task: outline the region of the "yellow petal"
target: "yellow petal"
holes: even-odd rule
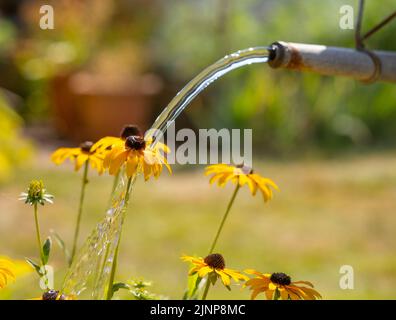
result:
[[[128,157],[126,164],[126,173],[129,178],[135,175],[136,172],[138,168],[138,160],[136,156],[131,156],[133,157]]]
[[[188,273],[190,276],[195,274],[200,268],[198,267],[192,267],[189,271],[189,273]]]
[[[231,179],[232,179],[233,176],[232,175],[228,173],[224,173],[220,178],[218,181],[218,185],[221,187],[222,187]]]
[[[237,271],[231,269],[227,269],[227,268],[223,270],[224,272],[232,277],[234,281],[239,282],[237,281],[242,280],[246,281],[250,278],[242,274]]]
[[[211,177],[209,181],[210,184],[214,183],[217,179],[221,178],[223,175],[222,173],[218,173],[220,174],[216,174]]]
[[[248,177],[247,179],[246,175],[242,174],[238,176],[239,178],[239,184],[241,187],[247,183],[248,183]]]
[[[253,269],[245,269],[244,272],[248,274],[253,274],[258,276],[262,276],[262,273],[259,272]]]
[[[152,166],[146,163],[148,162],[144,161],[143,162],[143,168],[144,178],[146,182],[150,177],[152,173]]]
[[[93,155],[89,157],[91,167],[96,170],[99,174],[100,176],[104,171],[103,164],[103,160],[99,158],[95,155]]]
[[[313,297],[313,299],[318,298],[320,298],[321,300],[322,297],[319,292],[311,288],[303,287],[297,287],[301,290],[299,291],[303,291],[303,292],[311,297]]]
[[[216,272],[219,276],[220,275],[222,281],[225,286],[229,286],[230,284],[230,277],[222,271],[220,270],[216,270]]]
[[[66,159],[75,157],[76,156],[80,154],[81,152],[80,148],[58,148],[51,156],[51,161],[58,165],[64,162]]]
[[[256,279],[251,279],[246,282],[245,285],[248,286],[255,286],[253,287],[263,286],[267,287],[269,282],[265,279],[259,278],[254,278]]]
[[[87,160],[88,162],[89,156],[86,154],[81,153],[81,154],[76,157],[75,162],[75,171],[77,171],[84,165]]]
[[[110,148],[117,144],[123,144],[125,143],[122,139],[117,137],[108,136],[103,138],[102,138],[98,141],[91,147],[91,151],[100,150],[105,150],[108,148]]]
[[[264,185],[258,185],[260,190],[262,193],[264,200],[264,202],[266,202],[272,199],[272,191]]]
[[[266,290],[265,293],[267,300],[271,300],[273,299],[274,291],[275,290]]]
[[[264,183],[271,186],[273,188],[278,191],[279,191],[279,187],[275,184],[275,182],[270,179],[266,178],[262,178],[263,183]]]
[[[314,288],[314,286],[311,282],[307,281],[295,281],[291,283],[293,284],[291,285],[296,284],[304,284],[309,286],[313,288]]]
[[[255,196],[257,189],[257,185],[255,181],[248,176],[247,178],[248,180],[248,185],[252,195]]]
[[[279,291],[280,291],[280,295],[282,300],[287,300],[289,299],[289,295],[287,291],[288,290],[283,289],[285,288],[280,288]]]
[[[287,289],[291,299],[294,300],[301,300],[301,298],[298,293],[299,292],[297,292],[291,288],[289,286]]]
[[[213,269],[211,267],[207,266],[200,268],[200,270],[198,272],[199,277],[203,278],[204,277],[209,273],[213,271]]]
[[[264,290],[259,289],[255,289],[254,291],[253,289],[251,296],[251,300],[255,300],[255,299],[259,293],[264,292]]]
[[[268,286],[269,290],[273,290],[273,291],[277,289],[279,287],[277,285],[272,282],[270,282]]]
[[[115,175],[119,170],[122,165],[126,160],[128,156],[129,152],[130,151],[123,151],[117,154],[114,154],[114,158],[112,159],[110,163],[109,172],[111,175]]]

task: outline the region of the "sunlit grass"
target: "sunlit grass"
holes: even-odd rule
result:
[[[227,263],[235,269],[253,268],[265,272],[285,272],[297,279],[310,279],[325,299],[393,298],[396,279],[395,233],[396,229],[396,154],[367,155],[330,160],[298,160],[290,162],[255,162],[256,171],[275,180],[281,189],[272,202],[265,205],[260,197],[251,198],[247,189],[241,190],[216,249],[223,254]],[[193,171],[176,171],[172,177],[164,175],[159,181],[137,182],[132,195],[121,246],[118,281],[140,276],[154,283],[152,291],[174,298],[181,298],[186,285],[187,266],[178,259],[184,253],[205,256],[232,190],[231,185],[223,190],[209,185],[207,179],[202,175],[203,167],[198,167]],[[42,233],[48,234],[48,229],[55,229],[70,245],[79,195],[80,176],[65,168],[53,166],[42,157],[42,162],[20,171],[12,182],[0,188],[0,253],[19,259],[35,255],[36,247],[32,237],[34,230],[31,213],[16,197],[31,179],[40,178],[45,181],[48,192],[55,195],[55,204],[41,209]],[[85,238],[88,233],[103,216],[112,184],[112,177],[92,175],[86,197],[86,214],[82,222],[81,239]],[[0,297],[25,298],[41,295],[33,273],[30,279],[22,280],[2,291]],[[340,278],[339,267],[346,264],[355,267],[355,290],[340,290],[338,283]],[[233,299],[249,297],[249,291],[235,287],[230,294],[219,285],[211,290],[208,298]],[[51,264],[58,270],[57,279],[61,284],[66,264],[59,248],[54,253]]]

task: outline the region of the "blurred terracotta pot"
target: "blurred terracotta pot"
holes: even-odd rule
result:
[[[52,82],[52,103],[55,126],[60,135],[76,142],[87,140],[94,141],[106,135],[113,135],[118,136],[121,129],[125,124],[136,124],[143,130],[147,130],[155,116],[155,101],[162,88],[162,81],[158,76],[151,74],[144,75],[139,78],[135,79],[101,77],[87,73],[80,72],[75,74],[59,76]]]

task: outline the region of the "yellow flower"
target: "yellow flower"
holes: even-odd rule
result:
[[[93,149],[93,143],[89,141],[86,141],[77,148],[59,148],[51,155],[51,159],[54,163],[58,165],[62,163],[67,159],[75,163],[75,170],[78,171],[88,160],[91,167],[97,170],[100,175],[104,172],[103,163],[104,158],[105,154],[103,149]]]
[[[237,283],[240,279],[245,281],[249,279],[248,277],[235,270],[225,268],[225,260],[221,254],[211,254],[204,258],[198,258],[190,256],[183,255],[181,258],[183,261],[192,263],[194,266],[189,270],[189,275],[193,275],[197,273],[200,278],[203,278],[208,275],[209,277],[213,276],[215,278],[221,278],[223,284],[225,285],[228,289],[231,283],[231,277]]]
[[[15,267],[13,263],[8,259],[4,258],[0,258],[0,289],[4,288],[10,281],[15,281]]]
[[[146,141],[140,136],[133,135],[127,137],[122,143],[118,142],[112,145],[112,149],[107,153],[103,164],[105,168],[109,168],[109,173],[112,175],[116,175],[119,171],[122,165],[126,162],[126,173],[129,178],[136,174],[140,170],[144,173],[144,177],[146,181],[152,176],[158,178],[162,171],[163,164],[165,165],[169,172],[172,172],[170,167],[167,162],[166,158],[160,152],[169,153],[169,148],[164,144],[160,143],[156,143],[154,147],[150,147],[152,141]]]
[[[290,277],[283,273],[264,274],[252,269],[245,270],[246,273],[256,275],[256,277],[249,280],[244,285],[249,286],[252,291],[251,299],[254,300],[259,293],[264,292],[268,300],[272,300],[274,296],[275,292],[277,292],[282,300],[314,300],[322,297],[317,291],[313,289],[313,284],[307,281],[298,281],[292,282]]]
[[[230,181],[235,184],[241,187],[247,184],[253,196],[256,194],[257,190],[260,190],[263,196],[265,202],[273,198],[273,193],[272,189],[279,190],[278,186],[269,178],[265,178],[253,172],[251,168],[243,165],[235,166],[230,165],[226,164],[218,164],[214,165],[211,165],[206,168],[205,175],[214,175],[209,179],[211,184],[217,180],[219,186],[222,187],[226,185]]]

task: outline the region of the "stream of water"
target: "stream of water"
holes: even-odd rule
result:
[[[63,285],[62,292],[78,296],[85,291],[90,295],[86,298],[97,299],[105,299],[111,270],[111,266],[114,259],[117,244],[119,240],[126,212],[125,201],[126,183],[125,174],[121,172],[119,182],[113,194],[110,207],[106,212],[106,216],[93,230],[76,256],[72,265],[67,274]],[[205,69],[189,82],[171,101],[158,117],[151,128],[147,133],[145,138],[153,137],[158,142],[168,127],[199,93],[217,79],[233,70],[250,64],[267,62],[269,58],[269,49],[265,47],[256,47],[239,51],[224,57]]]

